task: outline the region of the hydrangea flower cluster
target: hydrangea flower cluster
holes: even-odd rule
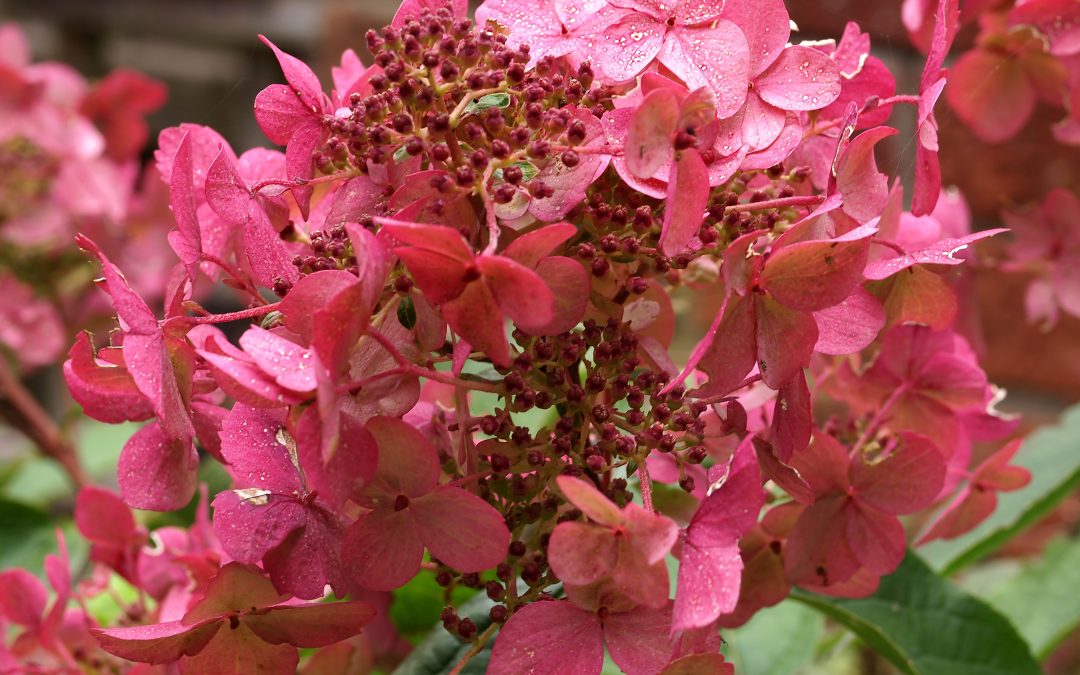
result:
[[[118,469],[119,495],[89,487],[79,494],[76,518],[97,563],[142,590],[143,598],[116,626],[94,626],[83,611],[65,609],[72,592],[64,562],[53,563],[57,597],[48,613],[41,583],[17,574],[0,587],[0,613],[26,631],[0,654],[0,664],[176,664],[181,672],[296,672],[299,648],[315,649],[305,669],[393,659],[400,645],[385,615],[394,590],[425,574],[447,589],[476,589],[492,601],[484,630],[450,603],[440,616],[445,629],[471,646],[462,664],[492,642],[489,673],[601,672],[605,650],[626,673],[732,672],[720,652],[719,628],[738,626],[797,586],[833,596],[864,596],[901,563],[908,542],[960,535],[993,511],[996,492],[1019,488],[1028,474],[1009,464],[1015,443],[976,464],[972,444],[1005,438],[1015,426],[992,412],[998,396],[955,324],[958,300],[949,274],[970,244],[997,231],[971,233],[962,206],[941,193],[933,106],[947,80],[942,65],[957,25],[957,0],[940,1],[919,93],[897,97],[893,79],[854,23],[837,42],[790,44],[792,26],[782,0],[487,1],[469,21],[463,5],[406,0],[389,27],[366,34],[373,66],[346,51],[327,94],[309,66],[270,43],[287,83],[267,86],[254,102],[257,123],[285,152],[257,148],[238,154],[211,128],[186,124],[161,133],[156,159],[177,225],[167,239],[180,260],[168,280],[161,319],[91,236],[78,241],[98,262],[120,324],[105,347],[80,334],[63,369],[72,393],[90,417],[107,422],[146,421],[124,446]],[[894,105],[918,108],[917,171],[911,214],[874,159]],[[200,499],[193,528],[144,531],[129,509],[178,510],[197,496],[200,455],[226,467],[232,488]],[[682,367],[672,359],[676,303],[689,296],[708,328]],[[193,288],[213,280],[232,287],[248,308],[226,314],[210,314],[192,298]],[[901,516],[934,514],[923,532],[908,531]],[[241,324],[236,344],[217,326]]]

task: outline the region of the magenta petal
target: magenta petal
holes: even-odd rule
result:
[[[846,497],[840,496],[817,501],[800,515],[788,538],[784,551],[785,572],[792,583],[828,586],[842,582],[851,578],[861,566],[848,544],[847,522],[855,508]]]
[[[317,383],[314,356],[311,351],[277,334],[253,325],[240,338],[240,345],[264,371],[273,376],[278,384],[288,389],[299,392],[315,391]]]
[[[637,177],[643,179],[651,178],[663,164],[670,161],[673,151],[673,136],[676,130],[679,112],[679,102],[676,92],[669,88],[662,88],[653,91],[647,95],[632,115],[629,129],[625,142],[626,167]]]
[[[12,569],[0,573],[0,613],[10,621],[16,624],[29,627],[37,626],[42,622],[48,596],[46,589],[39,579],[24,569]]]
[[[865,223],[881,215],[889,196],[888,177],[878,170],[874,155],[874,148],[880,141],[897,133],[895,129],[888,127],[876,127],[861,134],[852,140],[840,158],[836,170],[836,186],[844,199],[843,210],[861,223]]]
[[[331,302],[335,297],[360,283],[355,275],[343,270],[321,270],[308,275],[299,280],[280,303],[280,310],[285,318],[285,325],[295,333],[310,339],[314,332],[314,318],[317,311]]]
[[[201,238],[196,209],[196,194],[193,182],[193,154],[191,136],[185,133],[172,160],[170,188],[170,206],[177,223],[178,231],[186,241],[186,246],[181,249],[187,253],[181,256],[182,261],[188,266],[189,274],[194,278],[194,265],[198,262],[201,251]]]
[[[650,565],[658,563],[668,554],[678,538],[678,527],[673,520],[661,514],[651,512],[631,501],[624,507],[625,529],[628,539],[632,540],[634,550]]]
[[[869,239],[872,230],[865,232],[865,237],[855,241],[805,241],[786,246],[770,255],[760,280],[761,285],[778,302],[789,308],[810,311],[820,310],[840,303],[850,296],[856,285],[862,280],[869,253]]]
[[[885,575],[894,571],[903,559],[905,548],[905,536],[903,526],[895,516],[871,509],[854,509],[848,520],[846,533],[850,547],[860,564],[875,575]]]
[[[324,509],[317,503],[303,506],[304,525],[290,533],[282,545],[268,551],[263,559],[263,564],[277,589],[303,599],[315,599],[323,597],[328,584],[339,598],[347,591],[346,580],[339,553],[345,528],[343,520],[336,515]]]
[[[808,366],[818,335],[817,327],[811,314],[790,309],[765,296],[756,298],[756,337],[758,365],[763,381],[771,388],[778,389],[796,375],[799,370]]]
[[[502,628],[495,642],[488,668],[488,675],[520,675],[524,673],[558,673],[568,675],[597,675],[603,667],[604,648],[600,622],[594,613],[582,611],[566,601],[542,601],[526,605],[512,616]]]
[[[527,268],[534,269],[544,258],[549,256],[559,246],[574,236],[578,231],[576,226],[568,222],[562,222],[549,225],[531,231],[513,240],[501,254],[514,260]]]
[[[732,295],[695,351],[705,348],[696,365],[710,378],[698,394],[710,396],[726,394],[734,390],[752,369],[756,361],[755,334],[755,320],[753,300],[739,295]]]
[[[624,522],[624,517],[619,508],[598,490],[593,484],[582,479],[564,475],[556,478],[558,486],[568,500],[583,512],[588,518],[594,522],[611,527],[621,526]]]
[[[417,574],[423,557],[424,547],[413,517],[409,510],[395,511],[388,509],[382,509],[360,517],[345,533],[341,549],[341,558],[350,577],[364,589],[379,591],[389,591],[402,586]]]
[[[597,61],[606,75],[612,80],[621,81],[629,80],[637,75],[656,57],[664,43],[665,28],[660,22],[648,15],[637,13],[627,13],[623,18],[607,27],[599,37],[595,45]]]
[[[609,615],[603,622],[604,640],[613,661],[628,675],[653,675],[663,669],[671,659],[674,649],[667,637],[675,628],[672,622],[671,607],[659,609],[640,607],[631,611]]]
[[[548,558],[552,569],[559,578],[568,583],[578,585],[590,584],[608,575],[615,566],[618,558],[618,547],[610,529],[596,525],[574,522],[565,522],[556,526],[551,535],[548,551]]]
[[[977,48],[964,53],[953,66],[950,76],[950,85],[945,91],[949,103],[958,117],[983,142],[992,144],[1007,140],[1019,132],[1035,109],[1038,97],[1022,59],[1010,54]]]
[[[212,505],[214,510],[213,527],[223,549],[234,559],[242,563],[253,564],[261,561],[267,552],[281,545],[291,533],[304,525],[305,520],[302,506],[292,497],[274,494],[265,489],[255,488],[222,491],[215,498]]]
[[[732,22],[721,19],[712,24],[700,27],[676,26],[667,32],[659,60],[681,79],[693,90],[702,87],[707,87],[714,93],[717,117],[721,119],[732,116],[742,107],[745,100],[749,78],[750,57],[746,39],[741,30]]]
[[[255,98],[255,115],[257,123],[270,141],[279,145],[287,144],[295,130],[310,120],[312,113],[303,105],[290,87],[280,84],[271,84],[262,90]]]
[[[844,355],[858,352],[870,345],[884,327],[886,322],[885,310],[878,299],[858,285],[849,297],[839,304],[813,313],[814,319],[818,327],[819,337],[813,351],[831,355]]]
[[[131,376],[125,368],[100,362],[95,357],[88,333],[80,332],[69,352],[69,359],[63,365],[64,376],[73,398],[81,405],[88,416],[99,421],[116,424],[125,421],[139,421],[153,416],[154,412],[152,405],[140,392]]]
[[[366,428],[373,436],[378,447],[378,461],[374,489],[393,498],[400,493],[412,498],[426,494],[436,487],[440,471],[439,460],[437,450],[425,436],[414,427],[398,418],[379,416],[367,421]]]
[[[290,644],[297,647],[310,648],[322,647],[348,638],[359,633],[375,614],[375,608],[367,602],[353,601],[275,607],[265,614],[252,614],[244,617],[243,622],[263,640],[272,644]]]
[[[836,65],[828,56],[816,49],[797,45],[785,48],[773,64],[755,79],[755,87],[763,100],[781,109],[792,111],[816,110],[832,103],[840,94],[840,76]]]
[[[926,436],[905,432],[900,435],[902,443],[886,456],[871,463],[854,461],[851,468],[851,480],[858,500],[890,514],[906,514],[918,511],[932,503],[940,491],[945,477],[946,463],[937,447]]]
[[[1002,227],[978,232],[964,237],[942,239],[920,250],[894,257],[880,259],[867,264],[864,273],[865,278],[872,280],[884,279],[912,266],[920,264],[948,265],[953,266],[964,262],[964,257],[956,257],[956,254],[969,248],[973,242],[1008,231]]]
[[[144,300],[131,288],[123,274],[105,255],[101,249],[90,239],[80,234],[75,237],[79,247],[97,257],[101,264],[105,290],[112,300],[123,329],[127,332],[149,335],[159,332],[157,319]]]
[[[776,60],[783,50],[790,36],[790,18],[783,0],[725,0],[721,17],[737,25],[743,33],[748,45],[750,68],[749,74],[752,79],[757,76]]]
[[[136,533],[136,524],[130,510],[117,495],[108,490],[94,486],[87,486],[80,490],[76,498],[75,521],[80,533],[92,542],[106,542],[120,546],[126,545]]]
[[[286,601],[288,597],[278,593],[262,571],[252,565],[247,565],[233,561],[224,564],[207,582],[201,598],[197,599],[183,616],[183,622],[189,626],[254,608],[269,607]]]
[[[106,629],[91,629],[102,649],[109,653],[127,660],[155,664],[162,664],[174,662],[185,656],[191,656],[201,651],[214,636],[222,624],[222,620],[212,620],[206,623],[189,626],[177,621],[148,625]]]
[[[773,412],[772,428],[773,436],[773,443],[777,457],[783,462],[787,462],[796,453],[805,449],[809,443],[813,424],[810,394],[804,373],[800,370],[791,381],[779,388]]]
[[[554,317],[554,297],[543,279],[534,271],[507,257],[483,255],[477,258],[477,265],[483,275],[484,282],[490,290],[503,313],[527,332],[540,328],[551,322]]]
[[[268,39],[260,34],[259,39],[273,50],[284,75],[291,88],[302,104],[311,111],[312,115],[322,111],[325,99],[319,80],[310,67],[295,57],[282,51]]]
[[[467,284],[460,296],[443,303],[440,308],[446,321],[455,332],[476,349],[485,352],[498,367],[509,367],[510,357],[505,328],[505,318],[502,310],[488,285],[481,280]]]
[[[197,484],[198,456],[189,440],[169,440],[157,423],[153,422],[143,427],[129,439],[122,450],[117,469],[120,491],[125,503],[134,508],[161,511],[169,511],[181,508],[187,504],[194,495]]]
[[[208,341],[208,349],[196,351],[206,362],[215,381],[222,390],[240,403],[256,407],[272,408],[301,402],[303,397],[282,388],[271,376],[266,373],[244,352],[231,346],[218,343]]]
[[[554,296],[553,315],[552,320],[540,327],[534,326],[530,332],[535,335],[556,335],[571,330],[580,322],[588,307],[591,284],[589,274],[579,262],[569,257],[550,256],[540,261],[535,270],[537,274],[551,290]]]
[[[435,557],[455,570],[466,572],[477,572],[493,567],[505,559],[510,541],[510,533],[498,511],[482,499],[460,488],[443,486],[411,502],[410,507],[414,514],[416,529],[424,545]]]
[[[667,201],[660,240],[661,249],[668,255],[674,255],[685,252],[690,241],[696,234],[704,218],[710,192],[708,170],[698,152],[688,148],[676,154],[676,160],[672,167],[673,177],[668,186]]]

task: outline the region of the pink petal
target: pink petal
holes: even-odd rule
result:
[[[294,675],[299,659],[296,648],[289,645],[272,645],[263,641],[250,630],[242,620],[237,627],[219,630],[205,647],[197,654],[188,658],[181,662],[181,675],[193,675],[205,673],[256,673],[268,675]]]
[[[317,385],[314,356],[311,351],[277,334],[253,325],[240,338],[240,345],[262,370],[273,376],[276,382],[287,389],[299,392],[307,392],[314,391]]]
[[[26,570],[16,568],[0,573],[0,613],[10,621],[16,624],[29,627],[35,627],[41,624],[45,610],[48,594],[40,580]]]
[[[117,466],[119,488],[124,502],[134,508],[159,511],[171,511],[184,507],[194,495],[197,484],[198,456],[189,440],[172,440],[167,437],[158,423],[154,422],[143,427],[128,440],[121,453]]]
[[[80,331],[69,353],[69,359],[63,365],[64,376],[73,398],[80,404],[87,415],[96,420],[113,424],[125,421],[137,421],[150,418],[154,413],[153,407],[137,388],[133,379],[126,369],[118,366],[107,365],[96,360],[89,335]]]
[[[1005,232],[1004,227],[982,231],[960,238],[950,238],[942,239],[922,249],[904,255],[876,260],[867,264],[864,275],[867,279],[874,280],[884,279],[915,265],[958,265],[965,261],[962,257],[955,257],[957,253],[967,249],[976,241]]]
[[[856,353],[870,345],[884,327],[886,322],[886,315],[880,301],[860,286],[856,286],[851,295],[841,303],[813,313],[819,332],[818,340],[814,348],[815,352],[832,355],[842,355]]]
[[[872,462],[854,461],[851,468],[851,481],[859,501],[891,514],[904,514],[916,512],[930,505],[939,493],[945,477],[945,461],[937,447],[927,438],[918,434],[904,432],[900,436],[902,443],[885,457]]]
[[[177,223],[178,231],[188,244],[183,250],[188,252],[187,256],[181,256],[182,261],[189,266],[189,273],[193,275],[194,271],[192,266],[199,261],[198,255],[201,251],[201,237],[196,208],[197,204],[195,188],[193,182],[193,156],[192,143],[188,134],[184,134],[172,160],[170,190],[170,206]]]
[[[813,490],[816,496],[820,497],[833,493],[846,493],[850,483],[848,472],[849,461],[847,452],[835,438],[820,432],[814,432],[813,441],[809,446],[792,459],[792,465]]]
[[[760,296],[755,301],[757,322],[756,329],[757,361],[763,382],[771,388],[777,389],[791,380],[803,368],[807,367],[818,337],[817,327],[810,313],[790,309],[766,296]]]
[[[359,633],[375,614],[375,608],[367,602],[353,601],[275,607],[265,614],[250,614],[243,618],[245,625],[262,640],[272,644],[290,644],[297,647],[310,648],[322,647],[348,638]]]
[[[673,177],[668,186],[667,202],[660,240],[660,246],[666,255],[674,255],[685,252],[690,241],[696,234],[704,218],[710,191],[708,171],[698,152],[690,149],[676,153],[676,160],[673,166]]]
[[[559,246],[576,235],[578,231],[576,226],[568,222],[563,222],[545,226],[529,232],[514,239],[501,254],[528,268],[535,269],[542,259],[549,256]]]
[[[279,386],[273,378],[262,370],[245,352],[225,343],[219,342],[215,339],[207,342],[207,350],[196,350],[209,367],[215,381],[222,390],[240,403],[255,407],[270,408],[302,402],[303,397]]]
[[[221,435],[223,456],[229,464],[229,468],[236,480],[245,487],[257,487],[283,494],[290,494],[302,488],[299,475],[298,458],[293,457],[294,450],[282,443],[292,443],[284,429],[285,411],[258,409],[237,402],[222,425]]]
[[[860,565],[848,543],[847,524],[855,510],[846,497],[840,496],[817,501],[804,511],[797,521],[787,540],[784,552],[785,571],[790,581],[802,585],[829,586],[846,581],[854,575]]]
[[[321,507],[318,501],[302,509],[305,521],[300,529],[293,531],[282,545],[268,551],[264,557],[263,563],[276,588],[299,598],[312,600],[323,597],[328,584],[339,598],[347,592],[347,584],[339,553],[345,529],[343,519]]]
[[[487,283],[477,281],[466,285],[460,296],[441,304],[442,314],[449,326],[462,338],[476,349],[485,353],[498,367],[508,367],[510,360],[509,346],[506,339],[505,320],[502,310]]]
[[[678,537],[678,528],[674,521],[666,516],[648,511],[635,503],[631,502],[624,507],[623,512],[625,523],[626,541],[630,541],[635,551],[650,565],[661,562],[670,551]]]
[[[763,101],[755,90],[748,93],[745,106],[741,112],[741,131],[742,139],[749,152],[765,150],[779,138],[787,123],[787,113],[780,109]]]
[[[392,497],[401,494],[414,498],[426,494],[436,487],[440,471],[438,454],[435,448],[420,431],[400,419],[379,416],[367,421],[366,427],[375,439],[378,449],[378,463],[374,489]]]
[[[865,232],[863,238],[852,241],[808,241],[791,244],[773,252],[769,257],[760,278],[760,284],[778,302],[792,309],[815,311],[839,304],[849,297],[857,284],[862,280],[869,253],[869,237],[873,230]]]
[[[625,152],[627,167],[635,176],[644,179],[651,178],[664,163],[670,161],[674,150],[672,145],[679,112],[679,101],[676,93],[667,87],[649,93],[634,112],[631,118],[630,127],[625,142]]]
[[[735,23],[742,31],[748,44],[750,69],[749,74],[750,78],[755,78],[778,58],[788,41],[790,34],[790,18],[783,0],[726,0],[721,17]]]
[[[610,155],[600,151],[606,148],[607,141],[602,124],[589,110],[576,106],[567,106],[561,109],[570,112],[572,122],[581,122],[585,127],[585,137],[579,147],[584,151],[579,154],[579,163],[573,167],[568,167],[561,161],[561,154],[549,160],[535,178],[552,188],[554,193],[550,198],[534,199],[529,206],[529,213],[538,219],[547,222],[553,222],[563,219],[570,211],[584,200],[586,189],[603,173],[611,159]]]
[[[318,78],[307,65],[295,57],[282,51],[263,35],[259,35],[259,39],[273,50],[284,75],[290,87],[303,105],[310,110],[313,115],[322,111],[324,104],[324,95]]]
[[[589,274],[579,262],[571,258],[559,256],[550,256],[540,261],[535,270],[537,274],[551,291],[554,299],[552,320],[540,327],[531,327],[534,335],[557,335],[572,329],[582,320],[589,303],[589,294],[591,286]]]
[[[599,620],[593,613],[582,611],[565,601],[541,601],[526,605],[516,612],[501,629],[494,646],[488,668],[488,675],[520,675],[524,673],[563,673],[567,675],[595,675],[601,671],[604,657],[603,638]]]
[[[895,516],[871,509],[858,508],[853,511],[847,522],[847,536],[850,547],[860,564],[870,572],[878,576],[888,574],[895,570],[903,559],[905,548],[905,536],[903,526]]]
[[[637,76],[659,53],[664,43],[665,27],[652,16],[631,12],[605,29],[595,44],[597,62],[608,77],[615,81],[625,81]]]
[[[804,373],[800,371],[790,382],[780,387],[773,411],[772,427],[774,448],[779,459],[786,462],[796,453],[805,449],[809,443],[813,424],[810,395]]]
[[[1021,130],[1035,108],[1037,96],[1021,61],[1015,57],[977,48],[963,54],[957,61],[952,70],[950,86],[945,90],[950,104],[960,120],[981,140],[987,143],[997,143],[1009,139]]]
[[[840,94],[841,89],[839,72],[833,60],[816,49],[796,45],[785,48],[771,66],[755,79],[755,87],[763,100],[781,109],[792,111],[816,110],[831,104]]]
[[[495,508],[477,496],[460,488],[443,486],[411,502],[409,507],[413,512],[420,539],[436,558],[456,570],[464,572],[478,572],[493,567],[506,558],[510,535],[503,518]]]
[[[604,640],[613,661],[628,675],[652,675],[659,672],[671,660],[673,645],[664,637],[675,630],[672,621],[671,606],[660,609],[653,609],[640,607],[628,612],[610,614],[603,622]]]
[[[291,188],[293,196],[304,219],[308,219],[310,201],[314,188],[310,186],[298,187],[306,184],[308,179],[312,178],[314,174],[314,154],[327,140],[328,133],[322,125],[317,122],[309,122],[298,129],[291,138],[286,149],[286,160],[287,178],[298,186]]]
[[[515,324],[519,325],[527,332],[540,328],[551,322],[554,317],[554,297],[547,285],[537,273],[507,257],[483,255],[477,258],[477,265],[483,275],[483,283],[488,286],[499,307]]]
[[[617,506],[606,497],[591,483],[578,478],[563,475],[556,478],[558,486],[568,500],[583,512],[593,522],[610,527],[618,527],[624,523],[624,516]]]
[[[919,540],[917,544],[921,545],[936,539],[953,539],[971,531],[992,514],[997,504],[997,493],[992,490],[975,490],[965,487],[957,495],[935,518],[923,536]]]
[[[139,626],[105,629],[91,629],[102,649],[111,654],[130,661],[158,664],[172,663],[183,657],[200,653],[215,635],[222,624],[219,619],[211,622],[189,626],[177,621]]]
[[[577,522],[565,522],[556,526],[551,535],[548,551],[548,559],[555,574],[566,583],[581,585],[590,584],[608,575],[618,562],[618,550],[615,539],[610,529],[595,525]]]
[[[742,381],[754,366],[756,361],[755,311],[752,300],[738,295],[729,296],[726,306],[717,317],[706,335],[695,349],[695,353],[705,347],[696,365],[708,375],[709,380],[701,389],[698,395],[707,396],[724,395],[734,390]],[[690,364],[695,360],[692,355]]]
[[[423,557],[424,547],[414,518],[408,510],[398,511],[382,509],[360,517],[345,533],[341,548],[341,556],[351,579],[361,587],[369,590],[388,591],[402,586],[417,574]]]
[[[218,494],[212,504],[214,510],[213,529],[224,551],[235,560],[244,563],[253,564],[261,562],[268,552],[282,545],[290,534],[304,526],[305,522],[303,508],[294,498],[271,493],[267,490],[256,488],[245,488],[238,490],[227,490]]]
[[[210,578],[202,595],[183,616],[183,623],[189,626],[217,618],[222,618],[229,614],[247,611],[252,608],[263,608],[278,604],[289,599],[276,591],[272,584],[258,568],[233,561],[225,564]]]
[[[725,661],[723,655],[712,653],[702,653],[684,656],[673,661],[661,671],[661,675],[698,675],[702,673],[709,673],[713,675],[735,675],[734,665]]]
[[[130,542],[137,532],[136,524],[130,510],[117,495],[108,490],[94,486],[85,486],[77,495],[75,509],[75,519],[79,532],[88,539],[95,542],[106,542],[122,546]]]
[[[271,142],[281,145],[287,144],[297,128],[311,120],[312,113],[300,100],[289,86],[280,84],[271,84],[262,90],[255,98],[255,117],[260,128]]]
[[[322,421],[316,408],[312,406],[305,410],[296,426],[296,432],[300,463],[309,490],[315,492],[334,508],[340,509],[350,497],[357,495],[372,482],[376,471],[378,456],[378,449],[374,436],[350,414],[342,413],[339,418],[341,428],[339,446],[327,462],[322,457]]]
[[[721,19],[711,25],[700,27],[677,26],[667,31],[659,61],[682,79],[691,90],[707,86],[714,93],[717,117],[721,119],[734,115],[744,104],[749,79],[750,57],[746,39],[740,29],[732,22]]]
[[[874,155],[874,148],[880,141],[897,133],[895,129],[888,127],[877,127],[861,134],[852,140],[840,158],[836,170],[836,186],[844,198],[843,210],[861,223],[865,223],[880,215],[885,206],[889,193],[887,175],[878,171]]]

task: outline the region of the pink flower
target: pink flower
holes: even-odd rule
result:
[[[1015,241],[1008,247],[1010,258],[1018,265],[1035,273],[1036,277],[1028,287],[1025,303],[1029,319],[1051,326],[1056,323],[1060,311],[1080,317],[1080,219],[1080,202],[1074,194],[1064,189],[1056,189],[1049,192],[1040,206],[1019,211],[1009,210],[1004,212],[1003,218],[1015,237]]]

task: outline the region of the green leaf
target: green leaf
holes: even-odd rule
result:
[[[390,618],[399,632],[408,637],[419,636],[437,624],[442,631],[438,616],[446,604],[445,589],[436,583],[432,573],[424,573],[418,575],[405,585],[393,592],[394,600],[390,610]],[[475,590],[459,586],[454,589],[450,601],[456,606],[460,605],[476,594]]]
[[[402,145],[394,152],[393,157],[394,162],[400,163],[406,160],[409,155],[406,146]]]
[[[417,316],[414,304],[411,297],[405,296],[399,303],[397,309],[397,318],[401,326],[410,330],[416,325],[417,320]]]
[[[725,655],[735,664],[735,671],[741,675],[786,675],[793,673],[812,660],[824,631],[824,622],[820,614],[800,603],[785,601],[776,606],[759,611],[748,623],[738,629],[721,631],[726,644]]]
[[[1041,671],[1029,648],[1009,621],[986,603],[966,593],[935,573],[910,551],[898,570],[882,580],[878,590],[872,597],[857,599],[830,598],[795,589],[791,596],[818,610],[843,624],[905,673],[913,675],[1038,675]]]
[[[1080,586],[1080,540],[1058,539],[1048,545],[1041,557],[1025,566],[1014,578],[983,596],[1010,619],[1038,657],[1043,660],[1080,622],[1080,595],[1074,591]]]
[[[1017,455],[1015,464],[1027,468],[1032,474],[1032,481],[1021,490],[999,494],[998,505],[992,516],[971,532],[954,540],[932,542],[920,548],[919,552],[933,568],[949,575],[988,555],[1046,515],[1080,484],[1080,449],[1076,440],[1080,437],[1080,405],[1068,409],[1058,426],[1046,427],[1035,432],[1027,439]]]
[[[393,672],[393,675],[442,675],[452,670],[470,649],[470,645],[452,636],[440,624],[431,630],[428,635]],[[494,603],[484,594],[479,594],[458,609],[458,617],[468,617],[476,624],[479,634],[486,630],[491,623],[488,613]],[[484,675],[490,656],[490,650],[494,640],[489,640],[485,649],[473,657],[462,671],[462,675]]]
[[[86,544],[77,533],[71,521],[54,521],[44,512],[24,504],[0,498],[0,570],[19,567],[41,576],[45,556],[58,550],[56,528],[60,528],[64,533],[74,568],[86,556]]]
[[[479,98],[467,104],[462,117],[475,114],[491,108],[497,108],[504,109],[509,106],[511,98],[509,94],[505,93],[491,93]]]

